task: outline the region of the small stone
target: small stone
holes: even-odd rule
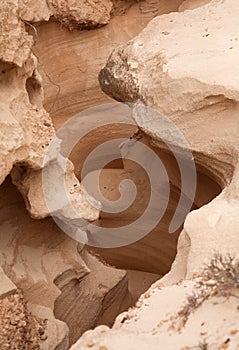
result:
[[[92,341],[91,341],[87,343],[87,347],[91,348],[92,347],[96,344]]]
[[[43,342],[44,341],[49,337],[45,334],[44,334],[40,336],[40,338]]]
[[[142,301],[137,301],[136,304],[136,308],[140,308],[143,304]]]
[[[46,332],[44,330],[43,327],[40,326],[38,330],[39,334],[42,335]]]
[[[214,286],[218,283],[214,280],[209,280],[205,282],[206,285],[210,286]]]
[[[47,122],[44,122],[44,125],[48,127],[51,127],[51,124]]]

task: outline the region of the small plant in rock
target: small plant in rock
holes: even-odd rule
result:
[[[209,345],[205,338],[202,339],[204,340],[200,340],[198,344],[199,345],[193,346],[187,346],[182,348],[181,350],[192,350],[190,349],[199,350],[209,350]]]
[[[234,288],[239,288],[239,259],[234,257],[229,254],[224,256],[217,253],[213,257],[207,266],[203,270],[201,274],[201,280],[200,278],[196,280],[199,285],[200,286],[204,285],[211,286],[217,295],[222,296],[227,296],[231,295],[231,290]]]
[[[233,293],[233,289],[239,288],[239,260],[231,255],[223,255],[216,253],[209,262],[204,268],[194,279],[195,283],[196,283],[192,294],[188,296],[185,304],[175,317],[170,321],[177,321],[176,322],[178,332],[185,325],[191,313],[192,313],[199,307],[203,304],[203,302],[213,296],[226,297],[232,296],[239,297]],[[175,322],[173,322],[171,328],[175,328]]]
[[[198,349],[203,350],[208,350],[209,348],[209,344],[208,343],[204,338],[202,342],[201,340],[198,345]]]

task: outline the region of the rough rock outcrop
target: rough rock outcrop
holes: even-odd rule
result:
[[[110,0],[90,1],[92,2],[87,1],[67,0],[68,1],[50,0],[49,5],[52,13],[56,19],[71,29],[75,28],[80,29],[92,28],[100,26],[107,24],[110,20],[110,14],[112,7],[112,3]]]
[[[22,20],[28,23],[25,24],[34,23],[44,21],[48,21],[50,18],[51,14],[49,6],[49,2],[46,0],[40,0],[36,2],[33,0],[19,0],[18,6],[19,10],[19,15]]]
[[[50,112],[54,125],[57,129],[72,116],[90,107],[112,101],[100,89],[97,77],[100,71],[112,49],[129,40],[143,29],[150,19],[154,18],[157,8],[157,13],[161,14],[177,10],[182,1],[169,2],[167,1],[134,3],[122,16],[115,15],[107,26],[92,31],[70,32],[64,28],[60,28],[59,23],[53,22],[43,23],[37,27],[38,37],[34,50],[40,61],[39,69],[43,78],[43,83],[45,94],[44,106]],[[101,252],[106,261],[120,268],[138,269],[162,274],[168,271],[175,256],[177,240],[176,233],[170,243],[167,239],[169,235],[165,235],[151,245],[152,240],[149,236],[147,243],[147,249],[141,245],[141,250],[137,246],[114,251],[108,250]],[[85,157],[98,145],[103,141],[117,137],[131,137],[138,129],[133,126],[126,129],[112,125],[107,128],[99,128],[86,137],[75,147],[70,156],[75,166],[75,171],[79,180],[81,177],[81,170]],[[102,190],[104,194],[117,198],[119,180],[131,177],[132,169],[127,172],[121,169],[116,169],[110,173],[110,168],[102,176]],[[131,213],[117,217],[107,217],[102,213],[100,224],[108,224],[112,227],[120,221],[126,223],[131,219],[136,216],[145,204],[143,195],[141,201],[142,206],[135,206]],[[133,179],[137,184],[145,181],[145,177],[139,178],[137,170]],[[176,204],[179,192],[175,188],[174,203]],[[213,189],[207,199],[209,201],[217,190]],[[163,254],[158,254],[157,247],[162,247]],[[150,260],[146,267],[144,263],[145,259]],[[148,259],[149,254],[154,255],[154,259]],[[96,50],[98,55],[88,54]],[[167,226],[167,217],[162,225]],[[173,213],[173,204],[170,212]],[[165,162],[169,157],[165,156]],[[139,193],[146,189],[142,188]],[[171,168],[174,169],[174,163]]]
[[[49,20],[51,16],[54,16],[56,20],[60,22],[70,29],[89,29],[107,24],[110,20],[110,14],[113,6],[111,0],[94,1],[80,1],[68,0],[64,1],[54,0],[41,0],[36,3],[34,0],[19,0],[19,13],[20,17],[26,24],[40,22]]]
[[[0,55],[1,63],[1,137],[0,163],[1,167],[0,182],[1,184],[14,167],[21,168],[25,171],[19,171],[17,177],[15,177],[15,182],[19,181],[22,184],[18,186],[25,198],[30,213],[35,217],[44,217],[49,215],[49,211],[43,202],[43,196],[41,182],[41,170],[43,166],[43,160],[50,142],[55,132],[52,122],[48,114],[42,107],[43,94],[41,78],[37,70],[38,60],[33,54],[31,50],[33,43],[33,37],[27,34],[24,24],[18,15],[18,5],[16,1],[4,1],[2,5],[2,9],[1,13],[3,29],[1,33],[1,51]],[[77,201],[78,207],[82,217],[94,219],[98,218],[98,210],[92,205],[81,191],[78,191],[76,200],[76,194],[71,195],[73,202]],[[26,169],[28,177],[33,177],[33,182],[38,191],[37,206],[34,197],[28,197],[28,192],[31,194],[29,180],[24,189],[24,183],[26,176]],[[72,182],[77,183],[80,187],[79,183],[74,174],[73,167],[69,167],[68,176],[72,180],[67,182],[71,188]],[[83,207],[79,208],[79,203],[83,203]]]
[[[54,125],[56,129],[69,118],[83,110],[96,105],[109,102],[111,100],[101,91],[98,80],[98,74],[100,70],[104,65],[109,55],[113,49],[131,39],[140,32],[155,15],[153,8],[157,6],[158,13],[161,14],[178,10],[178,8],[182,1],[171,1],[163,0],[153,3],[150,1],[131,4],[131,7],[122,15],[116,15],[112,17],[109,24],[96,30],[84,31],[68,30],[55,21],[50,20],[37,26],[37,41],[34,47],[34,53],[39,57],[39,70],[43,78],[44,96],[45,94],[44,105],[46,110],[50,112]],[[130,3],[130,1],[116,1],[119,8],[124,8],[124,4]],[[140,9],[140,6],[144,6],[145,12]],[[75,164],[80,163],[79,159]]]
[[[188,229],[189,222],[203,222],[197,220],[197,216],[202,212],[206,213],[218,211],[219,218],[210,224],[204,221],[207,226],[201,233],[210,232],[212,226],[214,231],[221,230],[219,217],[226,215],[222,208],[226,200],[233,211],[231,200],[225,199],[231,196],[232,187],[237,181],[237,171],[234,171],[238,161],[238,140],[237,136],[238,126],[237,122],[239,87],[234,68],[239,53],[238,38],[238,28],[235,24],[238,13],[238,9],[234,0],[222,1],[213,1],[209,4],[193,10],[158,17],[151,21],[144,31],[128,44],[117,49],[111,55],[105,68],[101,71],[100,80],[102,88],[116,99],[128,101],[133,100],[140,100],[170,118],[183,132],[193,152],[194,157],[199,169],[202,165],[210,176],[225,188],[223,193],[211,203],[199,210],[191,213],[188,217],[184,227],[189,236],[194,224]],[[163,148],[160,136],[160,120],[154,119],[148,120],[140,116],[136,116],[136,121],[139,127],[148,135],[154,145]],[[224,65],[225,59],[228,63],[226,71],[220,68]],[[217,241],[212,246],[217,250]],[[196,48],[192,42],[197,42]],[[225,120],[227,128],[223,127]],[[172,143],[177,141],[170,139]],[[233,178],[233,182],[227,187]]]

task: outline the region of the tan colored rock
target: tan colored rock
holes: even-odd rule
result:
[[[11,64],[15,64],[20,67],[22,67],[29,57],[31,48],[33,42],[33,38],[26,33],[24,24],[18,16],[18,0],[3,0],[1,5],[0,24],[1,22],[0,41],[0,60]]]
[[[109,97],[104,94],[100,88],[98,80],[98,74],[100,70],[104,65],[109,55],[113,49],[131,39],[141,31],[154,16],[152,12],[143,13],[140,9],[141,2],[135,3],[121,16],[116,15],[111,19],[109,24],[96,30],[84,31],[69,31],[65,27],[61,27],[59,23],[52,21],[42,23],[37,27],[38,35],[38,39],[34,48],[35,54],[39,57],[40,63],[38,68],[43,78],[44,96],[45,94],[44,105],[46,109],[51,115],[56,130],[67,120],[74,115],[90,107],[111,101]],[[159,14],[172,11],[177,11],[179,4],[173,1],[162,0],[157,3]],[[89,149],[93,140],[89,139],[85,147]],[[82,162],[80,158],[76,162],[74,157],[73,161],[75,166]],[[150,10],[151,6],[150,3],[146,3],[145,8]],[[88,151],[82,150],[81,153],[85,153]],[[112,128],[111,133],[116,132]],[[109,135],[106,132],[104,136]],[[126,0],[126,4],[130,1]]]
[[[192,10],[196,8],[200,7],[210,2],[210,0],[185,0],[179,7],[179,12],[187,10]]]
[[[127,308],[132,302],[128,287],[126,272],[105,266],[62,232],[57,227],[51,219],[36,221],[30,218],[24,208],[24,204],[20,196],[8,180],[4,181],[10,172],[14,183],[23,196],[28,210],[34,218],[42,219],[50,214],[43,197],[42,188],[42,174],[43,160],[50,142],[55,132],[51,119],[43,107],[43,96],[42,81],[37,69],[39,63],[32,51],[33,39],[25,30],[25,25],[32,28],[27,22],[41,21],[47,18],[46,8],[42,5],[37,8],[31,2],[21,2],[19,11],[23,21],[18,16],[18,3],[14,1],[4,1],[2,5],[3,31],[1,31],[1,86],[0,113],[1,125],[0,170],[1,196],[0,262],[2,279],[1,294],[3,298],[15,291],[16,287],[21,289],[29,308],[34,316],[47,319],[47,330],[40,344],[40,349],[68,349],[69,344],[77,340],[83,331],[98,324],[101,319],[110,324],[118,313]],[[92,204],[92,200],[81,187],[75,175],[72,163],[68,162],[65,176],[67,191],[70,199],[66,206],[56,200],[56,212],[59,217],[71,220],[80,217],[90,220],[98,218],[99,210]],[[53,158],[49,160],[58,178],[61,165],[58,159]],[[68,204],[72,204],[76,212],[73,218],[68,216]],[[24,6],[28,6],[32,9],[28,13],[24,12]],[[85,308],[90,299],[89,308]],[[81,297],[76,298],[81,290]],[[67,303],[72,303],[72,309]],[[78,315],[82,316],[82,323]]]
[[[34,316],[30,311],[22,293],[19,289],[0,300],[0,343],[1,349],[17,348],[20,349],[26,348],[30,350],[40,349],[40,343],[42,344],[41,348],[47,349],[46,341],[47,337],[46,333],[48,326],[51,322],[44,318],[45,314],[42,318]],[[54,338],[53,332],[51,338]],[[58,331],[60,331],[60,327],[58,327]]]
[[[47,217],[50,213],[67,222],[81,218],[90,221],[98,219],[100,203],[95,200],[84,191],[74,173],[74,168],[71,162],[68,162],[67,168],[64,170],[56,158],[44,166],[46,167],[51,167],[49,184],[46,184],[42,179],[42,170],[37,170],[27,169],[19,167],[14,168],[11,173],[11,177],[13,182],[26,200],[26,206],[32,217],[39,219]],[[59,177],[63,177],[62,181],[64,184],[64,181],[69,192],[64,197],[65,189],[61,192],[59,192]],[[49,191],[54,199],[46,201],[46,197]],[[57,195],[58,195],[59,200],[55,200]],[[81,225],[86,227],[86,222]]]
[[[71,32],[64,28],[60,28],[59,24],[55,22],[42,23],[38,28],[38,39],[34,51],[41,63],[39,69],[43,77],[43,83],[45,94],[44,104],[46,109],[50,111],[54,125],[57,129],[72,116],[90,107],[111,101],[100,89],[98,79],[98,73],[112,49],[132,38],[142,29],[155,14],[151,9],[157,5],[157,10],[160,14],[178,10],[179,1],[173,2],[161,1],[153,6],[151,2],[136,3],[129,8],[124,15],[120,16],[115,15],[107,26],[91,31]],[[107,249],[100,252],[106,261],[120,268],[138,269],[145,268],[145,262],[154,249],[153,257],[147,265],[147,272],[164,273],[168,271],[175,255],[177,238],[175,234],[173,241],[167,242],[168,235],[166,234],[153,245],[149,244],[152,238],[147,239],[147,250],[144,246],[145,242],[141,246],[127,247],[113,250]],[[100,129],[93,132],[76,146],[70,157],[75,166],[75,172],[79,179],[82,165],[87,154],[103,141],[117,137],[130,137],[137,131],[136,127],[124,128],[110,126],[109,128]],[[112,194],[113,198],[117,197],[119,180],[127,177],[132,169],[127,172],[117,168],[114,173],[109,171],[102,182],[102,191],[108,195]],[[137,216],[137,210],[141,210],[144,205],[144,198],[141,198],[142,207],[135,206],[134,211],[118,218],[102,216],[100,221],[102,225],[107,224],[113,226],[119,224],[119,221],[126,223],[132,218]],[[157,248],[166,239],[168,253],[158,254]],[[145,180],[144,175],[140,180],[135,172],[134,180],[141,182]],[[174,202],[176,204],[178,193],[175,188]],[[92,55],[91,52],[97,52],[97,55]],[[103,189],[107,184],[108,191]],[[166,218],[164,226],[168,224]],[[144,12],[140,5],[144,6]],[[111,186],[115,190],[110,191]]]
[[[144,270],[163,274],[168,271],[176,253],[177,236],[173,241],[166,235],[170,216],[165,217],[162,225],[143,244],[104,254],[106,260],[126,268],[143,270],[129,278],[137,278],[137,283],[128,284],[126,272],[107,267],[59,230],[51,219],[42,219],[49,214],[43,198],[41,176],[43,158],[54,129],[51,120],[43,108],[42,83],[46,92],[46,104],[54,117],[54,123],[57,127],[75,113],[85,108],[109,100],[99,90],[96,75],[111,49],[136,35],[154,15],[177,10],[182,1],[172,3],[149,1],[131,6],[124,17],[115,17],[110,25],[95,32],[70,32],[55,22],[43,23],[35,29],[25,22],[26,28],[34,32],[38,41],[35,52],[39,62],[31,51],[33,41],[17,16],[17,3],[9,0],[3,3],[3,16],[10,5],[10,23],[3,23],[7,36],[2,35],[2,108],[1,183],[11,171],[12,180],[24,198],[31,215],[42,220],[37,221],[29,218],[19,195],[7,181],[1,186],[0,264],[3,270],[4,292],[15,288],[10,281],[22,289],[32,315],[48,319],[46,338],[40,345],[42,349],[66,349],[86,330],[103,323],[110,326],[116,314],[127,308],[141,290],[139,280],[148,287]],[[103,89],[114,98],[125,101],[140,100],[169,117],[184,133],[191,146],[198,168],[198,183],[193,212],[188,215],[179,239],[177,257],[169,274],[142,295],[134,308],[118,317],[112,330],[104,325],[86,333],[72,349],[94,348],[98,350],[144,348],[157,349],[162,345],[164,349],[215,348],[226,348],[234,350],[238,343],[237,289],[233,295],[212,295],[199,307],[195,307],[195,299],[189,297],[193,290],[196,294],[215,286],[213,278],[199,288],[196,277],[202,267],[219,247],[222,254],[237,254],[239,244],[236,231],[238,214],[237,195],[238,172],[235,168],[238,162],[237,120],[238,104],[238,83],[234,68],[238,55],[237,38],[238,34],[237,25],[238,9],[235,0],[215,1],[197,9],[203,2],[185,1],[179,9],[188,11],[161,16],[153,20],[139,36],[117,49],[112,55],[100,78]],[[110,19],[111,2],[81,4],[70,1],[60,2],[52,1],[49,7],[57,19],[71,29],[104,25]],[[139,199],[130,215],[116,218],[103,217],[100,223],[126,222],[142,210],[147,192],[146,179],[138,168],[127,162],[118,162],[116,168],[104,169],[101,180],[105,195],[114,200],[118,195],[118,182],[130,175],[139,186]],[[78,216],[92,221],[98,217],[98,206],[82,189],[75,175],[72,164],[68,163],[66,181],[70,202],[77,211],[76,217],[69,215],[69,207],[56,201],[54,214],[70,222]],[[171,200],[168,213],[174,212],[180,190],[177,167],[165,150],[160,139],[160,121],[156,118],[150,121],[136,114],[136,121],[142,131],[142,140],[159,153],[167,165],[172,185]],[[47,4],[39,1],[39,9],[29,0],[20,2],[20,16],[24,22],[46,21],[49,15]],[[77,151],[72,156],[78,174],[82,166],[82,160],[91,145],[96,146],[103,138],[103,133],[99,132],[84,143],[84,150],[77,159]],[[61,168],[57,158],[48,163],[57,176]],[[231,65],[225,72],[222,67],[226,61]],[[157,275],[149,277],[150,283],[157,279]],[[129,136],[137,130],[126,130]],[[42,82],[38,70],[45,76]],[[120,134],[122,130],[117,129],[114,135]],[[225,189],[219,196],[220,186]],[[97,51],[97,61],[92,53]],[[13,35],[13,43],[8,39]]]
[[[51,15],[47,0],[40,0],[36,2],[33,0],[19,0],[19,14],[22,20],[26,21],[27,22],[36,22],[47,21],[50,19],[50,15]]]
[[[2,81],[1,88],[0,113],[1,135],[0,164],[1,164],[0,183],[4,181],[5,177],[9,174],[14,166],[20,169],[15,177],[15,183],[24,196],[29,210],[33,216],[41,218],[49,215],[49,208],[46,208],[43,198],[41,176],[41,170],[43,166],[43,160],[50,142],[54,135],[55,131],[48,113],[43,109],[42,105],[43,95],[41,78],[37,70],[38,61],[31,51],[33,43],[32,37],[27,34],[24,28],[24,24],[18,16],[17,7],[17,3],[13,1],[5,1],[2,6],[1,15],[9,19],[2,22],[4,26],[1,35],[2,44],[1,65],[1,77]],[[75,177],[73,167],[69,163],[68,172],[68,178],[67,182],[70,188],[73,182],[78,184],[78,193],[71,194],[72,203],[79,215],[87,219],[96,219],[98,216],[98,210],[89,202],[85,193],[83,193],[78,181]],[[28,197],[28,193],[32,191],[32,186],[34,186],[34,196]],[[24,180],[27,176],[33,178],[24,185]],[[57,211],[62,215],[62,208],[57,207]],[[37,200],[35,194],[37,190],[39,195]],[[8,18],[5,14],[9,11]],[[54,162],[59,163],[57,159]],[[18,180],[21,184],[17,184]]]
[[[233,1],[215,1],[191,11],[186,11],[179,14],[175,13],[155,18],[135,39],[115,50],[110,57],[106,66],[101,72],[100,79],[103,90],[111,96],[122,101],[141,100],[168,117],[183,131],[195,155],[197,163],[207,168],[219,182],[226,184],[231,178],[237,159],[237,151],[238,145],[237,136],[238,83],[235,72],[230,68],[235,66],[238,55],[238,28],[235,24],[237,16],[237,7]],[[156,143],[158,126],[156,119],[148,124],[146,120],[137,120],[139,125]],[[197,132],[205,120],[207,127],[202,133]],[[230,120],[225,131],[223,124],[225,119]],[[227,68],[222,69],[226,59],[228,63]],[[210,157],[210,164],[206,161],[204,156]],[[198,42],[195,49],[194,42]]]
[[[112,2],[109,0],[104,0],[98,1],[94,0],[90,2],[83,0],[84,1],[70,0],[63,1],[57,0],[50,0],[48,2],[51,12],[57,20],[64,24],[70,29],[78,28],[79,29],[83,29],[96,27],[104,25],[108,23],[110,19],[110,14],[112,7]]]
[[[1,267],[0,268],[0,278],[1,282],[0,287],[0,299],[2,299],[9,295],[14,293],[15,292],[17,288],[14,284],[7,276],[3,271]]]

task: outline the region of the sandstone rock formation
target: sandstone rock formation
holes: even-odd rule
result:
[[[237,138],[238,84],[237,65],[239,32],[237,24],[238,10],[236,0],[210,0],[109,1],[2,0],[0,16],[0,73],[1,77],[0,118],[1,145],[0,150],[0,310],[0,349],[69,349],[74,342],[72,349],[160,349],[236,349],[239,343],[238,314],[238,202],[238,142]],[[54,209],[50,213],[71,223],[79,217],[101,226],[116,227],[136,219],[146,206],[149,193],[148,176],[134,163],[119,159],[102,170],[100,180],[101,193],[110,200],[117,200],[119,196],[118,184],[125,179],[133,180],[138,190],[135,203],[128,211],[113,216],[103,212],[99,218],[100,205],[80,185],[82,164],[89,151],[114,136],[138,139],[158,155],[168,172],[170,184],[170,199],[165,216],[152,232],[143,239],[131,245],[117,249],[93,249],[77,243],[62,232],[51,218],[42,185],[42,170],[53,169],[51,187],[57,193],[53,176],[64,178],[69,201],[64,203],[53,198]],[[170,133],[165,133],[156,113],[150,120],[140,114],[134,113],[136,125],[126,129],[114,125],[97,130],[83,139],[73,150],[63,176],[61,159],[56,155],[44,163],[46,153],[57,129],[74,115],[89,107],[112,101],[112,99],[125,102],[141,102],[166,116],[182,131],[192,150],[197,170],[197,187],[191,213],[173,235],[168,235],[169,225],[181,197],[180,176],[176,160],[162,141],[166,139],[182,154],[182,147]],[[78,340],[82,333],[99,325],[96,329],[87,332]],[[97,77],[112,50],[108,62]],[[73,215],[68,215],[71,207],[76,211]]]
[[[41,49],[41,29],[48,24],[47,37],[53,26],[61,34],[60,26],[53,21],[39,26],[35,23],[49,20],[51,15],[71,29],[78,28],[100,26],[108,22],[112,6],[111,2],[76,4],[70,2],[44,2],[4,0],[1,5],[0,59],[1,69],[1,142],[0,158],[1,168],[0,174],[1,192],[1,229],[0,249],[1,283],[0,296],[3,304],[0,327],[0,344],[2,349],[14,347],[30,349],[34,347],[41,349],[68,349],[70,344],[76,341],[84,331],[101,323],[110,325],[117,314],[126,309],[145,290],[157,279],[158,275],[137,274],[144,283],[139,285],[134,273],[115,269],[105,265],[60,231],[51,219],[43,219],[50,214],[44,200],[41,175],[45,153],[55,132],[50,116],[43,107],[43,89],[47,97],[46,104],[51,96],[47,89],[47,80],[51,80],[52,73],[47,73],[52,64],[47,66],[44,61],[44,53]],[[88,220],[97,219],[99,212],[93,200],[83,191],[75,175],[73,166],[69,161],[66,176],[67,189],[71,198],[71,202],[79,215]],[[98,87],[97,75],[112,47],[117,45],[111,37],[107,47],[103,48],[98,64],[92,67],[93,84],[97,90],[96,99],[106,100]],[[142,14],[142,23],[132,22],[132,31],[118,38],[119,42],[127,40],[143,27],[149,19],[148,14],[143,21]],[[66,216],[67,208],[56,202],[56,214]],[[22,194],[29,213],[25,210],[23,201],[11,183],[11,180]],[[60,169],[57,157],[49,165]],[[89,32],[77,33],[80,43],[82,34],[87,38]],[[100,42],[102,33],[92,34]],[[72,37],[67,30],[63,29],[63,33],[71,39]],[[51,104],[59,103],[54,94]],[[79,101],[89,107],[91,101]],[[10,345],[8,339],[13,333],[14,339]],[[172,4],[172,8],[178,9],[178,5]],[[115,29],[120,21],[116,18]],[[71,86],[75,89],[75,84],[71,80]],[[53,88],[59,86],[53,82]],[[41,79],[40,70],[45,80]],[[26,336],[19,336],[23,331]],[[128,23],[132,20],[124,18]],[[6,178],[10,173],[12,178]],[[15,333],[15,327],[20,330]],[[68,96],[73,95],[71,90]],[[61,92],[65,90],[62,85]],[[81,68],[86,69],[83,64]]]
[[[201,7],[203,2],[186,1],[181,7],[181,13],[174,13],[156,18],[134,39],[114,50],[100,76],[101,88],[112,97],[120,101],[141,101],[169,118],[181,129],[190,145],[198,169],[222,186],[222,193],[209,203],[190,213],[187,217],[179,239],[177,255],[170,272],[148,290],[139,300],[136,307],[118,317],[112,329],[99,327],[86,333],[71,349],[130,349],[134,348],[167,349],[237,349],[239,344],[237,303],[238,293],[238,246],[237,221],[238,211],[237,194],[238,172],[238,143],[237,138],[238,86],[236,62],[238,55],[238,27],[235,22],[238,15],[238,7],[236,2],[232,0],[213,1]],[[179,153],[181,144],[170,133],[165,134],[156,113],[155,118],[147,119],[147,116],[135,115],[135,120],[145,138],[155,147],[166,151],[162,138],[177,147]],[[206,179],[200,191],[208,191],[211,187]]]
[[[139,5],[135,4],[122,16],[114,16],[108,25],[95,31],[81,32],[70,32],[63,28],[59,29],[59,25],[55,22],[44,23],[37,27],[38,35],[38,40],[34,50],[40,61],[39,69],[43,77],[45,96],[45,106],[50,112],[55,127],[58,128],[73,115],[89,107],[111,101],[100,89],[97,77],[99,71],[106,61],[108,56],[113,48],[128,40],[139,32],[155,14],[156,6],[158,14],[176,11],[182,2],[178,1],[169,3],[163,1],[159,3],[146,2]],[[138,245],[115,251],[108,250],[101,253],[108,262],[120,268],[141,269],[145,265],[143,261],[148,258],[148,254],[153,254],[154,259],[150,259],[146,270],[153,273],[162,274],[168,271],[176,254],[177,232],[171,241],[167,241],[168,235],[161,236],[159,242],[153,242],[149,236],[147,241],[148,249],[144,249],[142,244],[139,250]],[[87,154],[104,140],[119,136],[130,137],[137,131],[135,126],[126,130],[110,127],[111,128],[93,132],[80,143],[79,147],[75,147],[71,155],[71,159],[75,166],[76,173],[79,179],[82,165]],[[110,182],[114,181],[117,188],[119,181],[116,179],[128,178],[132,169],[126,172],[121,170],[115,171],[110,175],[110,169],[107,176],[102,176],[102,190],[104,194],[109,195],[109,185],[105,191],[103,182],[108,178]],[[102,215],[101,224],[115,225],[120,220],[125,223],[129,221],[129,216],[114,218]],[[154,252],[152,246],[167,246],[167,253],[158,254],[157,247]],[[133,180],[139,182],[144,181],[144,174],[140,180],[136,174]],[[138,213],[139,209],[135,207],[134,214],[131,209],[131,219]],[[204,202],[209,201],[214,195],[214,186],[212,192]],[[174,201],[177,202],[179,192],[175,189]],[[97,56],[88,54],[93,51],[96,46]],[[163,225],[166,227],[168,218],[165,218]],[[117,189],[112,193],[117,197],[118,193]],[[142,208],[145,204],[142,197]],[[125,256],[127,256],[127,263],[125,263]],[[215,193],[218,189],[216,184]],[[144,6],[144,11],[140,8]],[[173,170],[176,165],[172,165]],[[164,160],[167,161],[167,155]],[[117,172],[118,176],[114,177]]]
[[[237,132],[236,122],[237,108],[237,80],[232,69],[222,70],[226,58],[230,67],[234,66],[237,55],[237,48],[238,34],[235,19],[237,15],[237,9],[234,3],[216,1],[192,11],[186,11],[179,14],[175,13],[155,18],[135,39],[128,42],[128,44],[117,49],[111,54],[107,64],[100,74],[100,82],[104,91],[116,99],[123,101],[141,100],[168,117],[183,131],[195,154],[201,152],[196,159],[197,163],[206,167],[220,184],[227,184],[231,179],[237,160],[237,146],[235,136]],[[157,120],[140,120],[136,118],[136,123],[153,138],[155,144],[157,139]],[[205,119],[210,126],[204,133],[197,133],[198,128]],[[228,127],[227,131],[219,126],[230,114],[231,122]],[[220,134],[215,129],[216,117],[211,118],[217,114],[217,126],[220,130]],[[210,164],[203,159],[210,158]],[[197,48],[192,44],[197,40]]]
[[[214,201],[200,210],[190,214],[185,223],[185,230],[191,217],[197,217],[201,211],[208,211],[226,198],[237,178],[236,168],[238,156],[237,127],[238,94],[238,86],[233,69],[229,69],[225,72],[221,68],[226,58],[233,68],[238,52],[237,38],[238,32],[234,22],[237,15],[235,2],[231,1],[214,1],[209,4],[194,10],[157,17],[148,25],[144,31],[133,40],[113,52],[105,68],[101,71],[100,80],[102,88],[112,96],[120,100],[141,100],[168,117],[182,130],[193,152],[195,161],[199,170],[203,166],[205,172],[220,185],[225,188],[222,194]],[[144,117],[135,115],[138,126],[150,137],[150,142],[162,149],[160,122],[156,117],[149,121]],[[226,129],[222,126],[225,120],[230,120]],[[197,41],[197,47],[192,46],[193,41]],[[173,139],[169,136],[169,142],[176,143]],[[197,132],[203,128],[204,132]]]

